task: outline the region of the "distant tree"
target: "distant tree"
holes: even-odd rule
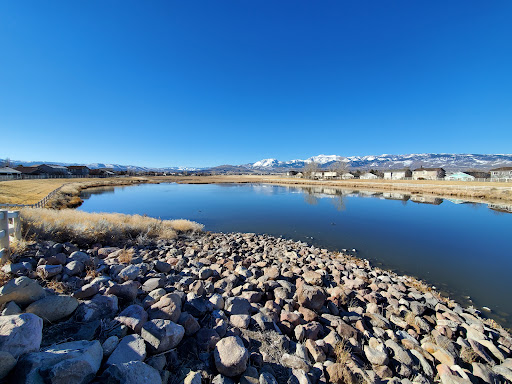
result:
[[[302,171],[305,177],[310,178],[311,178],[313,173],[319,171],[319,164],[313,161],[305,165]]]
[[[345,173],[348,172],[348,166],[346,162],[340,161],[338,161],[333,163],[329,166],[329,170],[335,172],[337,172],[340,176]]]
[[[11,162],[10,158],[5,158],[0,164],[0,166],[5,167],[10,167],[12,166],[12,162]]]

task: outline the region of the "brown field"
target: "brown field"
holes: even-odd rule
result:
[[[118,178],[108,179],[94,178],[72,179],[34,179],[20,180],[0,181],[0,203],[7,204],[34,204],[38,202],[54,190],[66,184],[73,185],[94,186],[117,185],[124,185],[147,180],[144,178],[135,177],[131,178]]]
[[[0,182],[0,203],[15,204],[32,204],[37,202],[49,193],[62,185],[66,184],[49,206],[59,208],[76,206],[80,204],[79,194],[82,189],[100,186],[127,185],[138,183],[148,183],[171,182],[197,184],[224,183],[263,183],[302,186],[328,186],[354,189],[403,192],[413,194],[426,194],[440,197],[461,198],[477,202],[491,202],[512,203],[512,183],[446,181],[432,181],[426,180],[408,181],[371,180],[311,180],[280,176],[268,175],[221,175],[217,176],[192,176],[140,177],[101,179],[94,178],[84,179],[46,179],[6,181]]]

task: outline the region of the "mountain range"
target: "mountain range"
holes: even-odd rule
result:
[[[111,168],[117,171],[149,172],[153,171],[166,172],[195,171],[210,171],[218,173],[278,173],[293,169],[301,169],[306,165],[313,162],[317,163],[320,168],[327,168],[338,162],[346,164],[347,168],[365,170],[372,169],[377,170],[426,167],[442,167],[448,171],[475,169],[486,170],[503,166],[512,166],[512,154],[412,154],[396,155],[385,154],[377,156],[351,156],[345,157],[337,155],[322,155],[314,156],[304,160],[298,159],[294,160],[282,161],[273,158],[260,160],[254,163],[238,165],[222,165],[204,168],[184,167],[165,167],[161,168],[114,164],[98,163],[86,164],[53,162],[49,161],[18,161],[10,160],[12,164],[34,165],[43,163],[69,166],[70,165],[85,165],[92,169],[105,168]]]

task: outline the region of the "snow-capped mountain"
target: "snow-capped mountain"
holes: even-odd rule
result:
[[[187,167],[167,167],[161,168],[153,167],[149,167],[130,165],[125,165],[105,163],[92,163],[88,164],[76,163],[68,163],[48,161],[31,161],[9,160],[15,166],[21,164],[27,166],[43,164],[54,165],[73,166],[80,165],[84,165],[91,169],[107,168],[112,169],[117,172],[123,172],[127,171],[136,172],[151,172],[188,171],[195,171],[199,168]],[[4,162],[0,158],[0,163]]]
[[[299,160],[281,161],[274,159],[265,159],[249,165],[252,169],[271,170],[275,171],[289,169],[299,169],[314,161],[322,168],[326,168],[336,162],[344,162],[350,169],[382,169],[430,167],[442,167],[447,170],[456,170],[479,169],[486,170],[502,166],[512,166],[512,154],[414,154],[396,155],[384,154],[379,156],[370,155],[366,156],[354,156],[344,157],[336,155],[322,155],[314,156],[304,160]]]

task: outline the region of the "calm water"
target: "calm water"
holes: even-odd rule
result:
[[[486,306],[492,310],[491,316],[508,326],[512,326],[512,293],[511,284],[512,262],[512,214],[495,211],[483,204],[462,204],[458,201],[435,199],[430,197],[416,198],[398,194],[390,195],[321,187],[305,188],[250,184],[239,185],[227,184],[207,185],[159,184],[89,190],[81,196],[86,200],[79,210],[91,212],[117,212],[131,214],[143,214],[164,219],[186,218],[204,224],[206,230],[218,232],[248,232],[263,233],[291,238],[334,250],[357,248],[358,256],[370,260],[372,264],[423,279],[465,305],[473,304],[479,308]],[[503,205],[502,210],[510,209]]]

